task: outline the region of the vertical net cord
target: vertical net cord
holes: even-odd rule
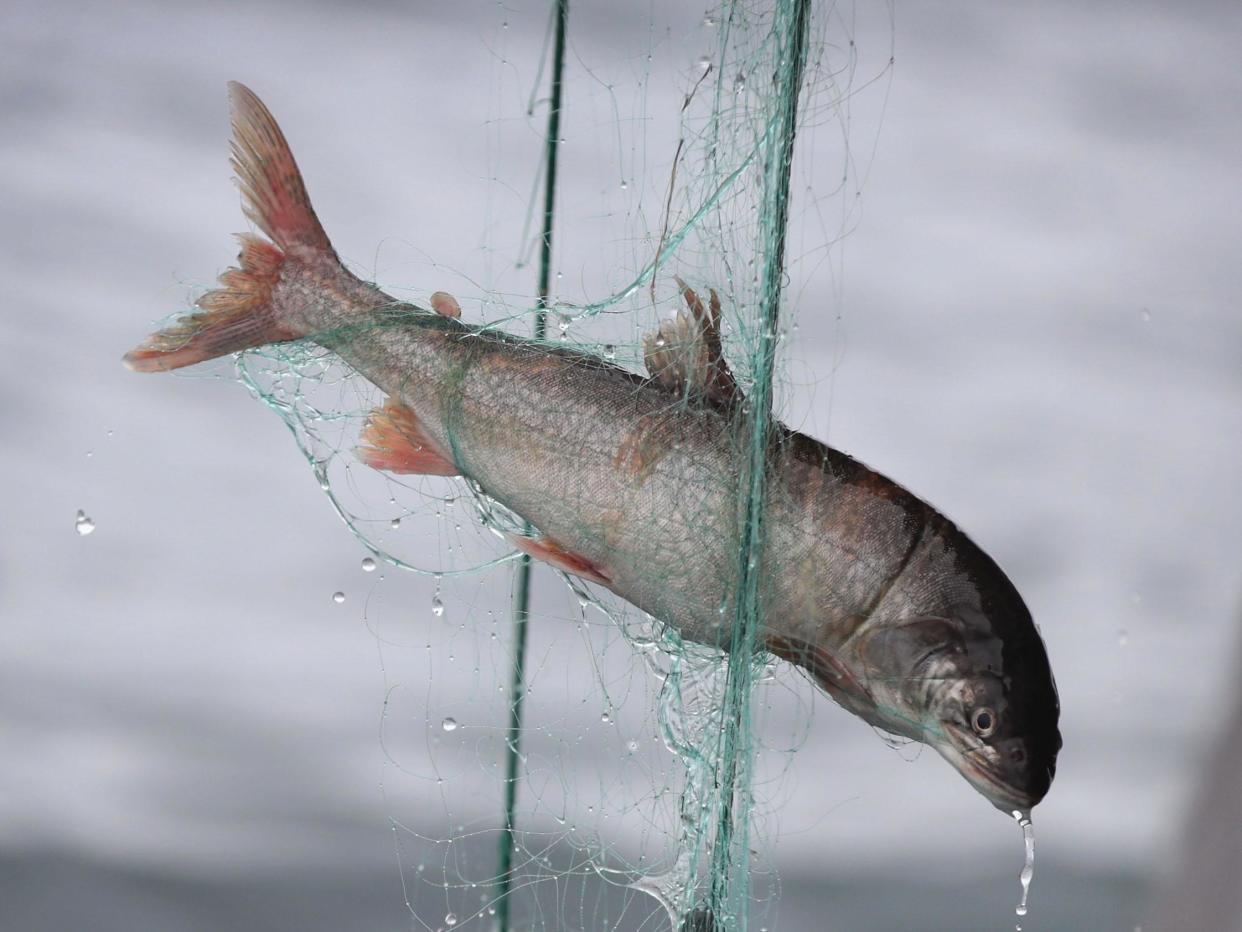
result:
[[[514,643],[506,753],[504,825],[500,835],[497,900],[497,930],[508,932],[510,920],[510,898],[514,849],[514,819],[516,803],[525,680],[525,660],[530,602],[531,558],[524,554],[518,564],[513,610]],[[541,235],[538,307],[535,318],[534,336],[539,341],[545,337],[551,267],[552,234],[559,145],[562,85],[568,0],[556,0],[556,10],[550,109],[546,135],[544,205]],[[534,529],[527,523],[523,530],[528,536]]]
[[[763,516],[766,500],[767,459],[772,441],[773,387],[788,214],[790,174],[797,124],[798,100],[805,63],[810,0],[778,0],[774,29],[777,38],[776,113],[770,129],[772,136],[763,170],[760,310],[754,384],[750,391],[748,458],[740,490],[742,533],[739,554],[738,585],[717,761],[718,807],[706,915],[700,922],[708,928],[745,930],[748,922],[750,778],[753,759],[751,707],[752,669],[757,635],[764,619],[760,586],[764,536]]]

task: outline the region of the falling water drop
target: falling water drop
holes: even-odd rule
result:
[[[345,595],[343,591],[337,591],[333,593],[332,598],[333,602],[337,604],[341,604],[345,602]]]
[[[401,522],[401,518],[393,518],[390,523],[390,528],[393,530],[398,530],[400,526]]]
[[[361,567],[364,572],[373,572],[376,567],[376,561],[371,557],[366,557],[361,562]]]
[[[705,72],[710,69],[712,62],[710,56],[704,55],[697,60],[696,65],[700,71]]]
[[[1034,843],[1033,826],[1029,812],[1015,810],[1011,813],[1022,829],[1025,849],[1025,863],[1019,878],[1022,889],[1021,900],[1014,911],[1019,918],[1027,916],[1028,911],[1027,905],[1030,886],[1033,875],[1034,853]],[[1021,932],[1021,926],[1020,921],[1015,928]]]
[[[445,609],[444,605],[438,593],[436,593],[432,599],[432,612],[435,617],[443,617]]]
[[[92,519],[85,514],[83,510],[78,510],[75,519],[75,529],[80,536],[86,536],[92,533],[95,529],[95,525]]]
[[[447,717],[442,720],[441,726],[443,731],[448,732],[454,732],[458,727],[458,723],[453,717]]]

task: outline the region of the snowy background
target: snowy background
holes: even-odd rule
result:
[[[393,680],[417,680],[418,665],[396,666],[361,613],[363,550],[332,512],[285,429],[239,387],[214,378],[136,377],[118,358],[234,258],[233,231],[245,229],[226,167],[226,80],[244,80],[268,102],[291,140],[324,226],[353,268],[391,288],[458,290],[469,320],[482,317],[464,278],[533,291],[533,271],[512,271],[539,153],[542,116],[511,121],[534,86],[547,18],[544,4],[82,4],[15,0],[0,11],[0,419],[0,929],[435,928],[444,905],[401,892],[410,864],[395,857],[389,821],[476,821],[496,814],[495,800],[394,786],[378,727]],[[1229,666],[1239,634],[1242,425],[1242,184],[1242,72],[1235,63],[1242,13],[1236,4],[1038,4],[1019,9],[940,3],[861,4],[843,11],[871,56],[897,54],[893,74],[859,96],[849,133],[866,173],[860,221],[840,248],[837,279],[801,289],[787,419],[890,474],[949,513],[1008,569],[1042,627],[1061,691],[1065,745],[1054,790],[1036,812],[1038,859],[1028,929],[1133,930],[1174,859],[1198,770],[1240,679]],[[1017,831],[931,753],[899,752],[822,700],[786,773],[772,858],[785,884],[777,928],[851,930],[1005,928],[1011,920],[1022,853]],[[570,60],[652,77],[643,93],[652,152],[671,152],[686,74],[715,41],[700,26],[704,9],[586,5],[570,13]],[[608,146],[615,119],[580,72],[566,92],[563,205],[589,216],[593,165],[659,190],[661,176],[642,177],[642,153]],[[583,639],[551,622],[535,626],[533,649],[585,695],[592,689]],[[405,700],[452,711],[481,680],[444,677]],[[537,572],[536,609],[570,614],[563,584]],[[413,609],[409,642],[445,649],[429,607]],[[574,276],[581,239],[559,253],[566,298],[588,300]],[[79,508],[98,526],[88,537],[73,531]],[[429,606],[430,582],[417,580],[413,605]],[[657,49],[654,64],[625,57]],[[492,606],[505,610],[503,575]]]

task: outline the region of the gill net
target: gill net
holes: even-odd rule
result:
[[[463,322],[534,339],[646,376],[644,339],[685,308],[678,276],[703,297],[719,293],[723,352],[745,401],[729,415],[739,474],[728,479],[729,509],[703,518],[705,527],[725,527],[733,562],[731,590],[720,606],[722,638],[705,644],[586,581],[534,563],[513,548],[510,535],[531,535],[527,521],[468,479],[384,474],[361,464],[352,452],[369,412],[385,401],[380,391],[315,343],[287,344],[246,353],[239,362],[244,383],[287,423],[327,499],[361,544],[359,586],[332,596],[365,621],[379,646],[386,693],[381,719],[382,787],[399,872],[414,929],[775,929],[780,882],[771,857],[784,774],[808,726],[804,717],[782,732],[763,727],[763,709],[794,673],[760,648],[767,447],[789,383],[781,362],[794,334],[797,297],[816,274],[837,281],[835,244],[855,220],[857,184],[847,117],[852,96],[888,69],[860,75],[851,11],[801,0],[734,4],[690,14],[653,12],[638,30],[622,30],[609,56],[575,54],[574,23],[601,14],[602,5],[556,0],[547,5],[498,7],[487,131],[491,174],[485,239],[477,267],[456,270],[420,256],[380,286],[425,309],[433,291],[452,291],[464,307]],[[543,34],[541,54],[519,61],[519,30]],[[814,179],[835,179],[828,192],[810,188],[806,128],[814,132]],[[588,490],[571,482],[550,491],[571,511]],[[538,412],[555,424],[560,411]]]

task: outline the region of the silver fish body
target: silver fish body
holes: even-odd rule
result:
[[[234,161],[248,214],[272,242],[245,236],[239,267],[222,275],[222,287],[199,300],[201,311],[154,335],[125,359],[139,371],[161,371],[268,342],[307,338],[333,351],[389,396],[386,417],[405,426],[375,434],[405,453],[368,460],[373,466],[463,475],[537,529],[536,555],[597,582],[695,641],[727,648],[737,586],[747,410],[726,368],[710,318],[698,304],[698,381],[687,366],[671,383],[665,370],[642,377],[588,354],[459,322],[456,301],[438,314],[401,303],[345,271],[317,220],[285,139],[258,97],[234,84]],[[998,808],[1028,811],[1048,792],[1060,746],[1059,703],[1043,643],[1020,596],[998,566],[940,513],[892,481],[806,435],[778,427],[769,440],[759,579],[763,648],[804,668],[840,705],[878,727],[931,745]],[[666,357],[648,355],[649,370]]]

